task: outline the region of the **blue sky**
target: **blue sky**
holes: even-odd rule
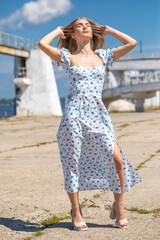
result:
[[[107,25],[129,35],[137,40],[138,44],[130,53],[133,57],[139,56],[139,42],[141,39],[143,46],[143,53],[144,57],[153,55],[160,58],[160,0],[136,0],[132,1],[124,0],[101,0],[97,1],[93,0],[57,0],[37,0],[33,1],[17,0],[11,1],[1,0],[0,19],[0,31],[28,38],[39,40],[48,33],[54,30],[58,26],[64,26],[78,17],[85,17],[89,18],[100,25]],[[14,84],[12,82],[13,77],[14,57],[1,54],[0,57],[0,98],[11,98],[15,96]],[[67,96],[69,88],[67,77],[63,70],[56,67],[54,67],[58,89],[60,96]],[[107,35],[105,39],[108,47],[110,48],[122,45],[120,41],[112,37]],[[51,45],[56,46],[58,39],[55,39]]]

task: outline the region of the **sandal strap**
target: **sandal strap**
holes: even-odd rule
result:
[[[128,226],[128,222],[127,218],[123,218],[125,219],[116,220],[116,225],[122,227],[126,227],[124,226],[123,226],[126,222]]]
[[[83,221],[79,222],[73,224],[77,227],[82,226],[87,224]]]
[[[117,204],[125,202],[123,201],[118,201],[120,202],[114,202]]]
[[[74,208],[79,207],[79,203],[78,205],[73,205],[70,207]]]

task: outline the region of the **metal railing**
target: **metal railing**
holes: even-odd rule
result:
[[[38,40],[34,40],[25,38],[18,36],[17,36],[7,33],[0,31],[0,45],[2,45],[16,48],[20,49],[29,50],[38,48],[38,42],[39,42]]]
[[[154,72],[150,73],[144,73],[140,74],[137,76],[128,76],[130,75],[125,76],[123,85],[128,85],[139,84],[148,83],[155,82],[159,82],[160,80],[160,73]]]
[[[116,84],[114,84],[107,79],[109,78],[106,78],[106,81],[104,83],[104,89],[106,88],[108,88],[106,89],[111,88],[109,89],[121,86],[127,86],[137,84],[143,84],[156,82],[160,82],[160,73],[156,71],[154,72],[149,73],[147,72],[139,73],[138,75],[132,76],[128,75],[124,75],[124,77],[123,81],[116,86],[113,86]]]
[[[18,67],[17,69],[16,67],[14,74],[16,78],[26,78],[27,76],[27,68],[25,67]]]
[[[137,46],[128,53],[120,58],[121,59],[127,60],[132,59],[138,59],[151,58],[149,59],[155,58],[159,58],[160,56],[160,45],[150,46],[151,47],[144,46],[143,52],[140,52],[138,43]]]

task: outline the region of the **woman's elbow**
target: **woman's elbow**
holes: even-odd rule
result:
[[[130,43],[135,47],[137,45],[137,41],[135,40],[134,40]]]
[[[132,49],[137,45],[137,41],[135,40],[133,40],[128,43],[128,47]]]
[[[44,45],[40,42],[38,44],[39,49],[40,48]]]
[[[38,46],[41,50],[41,43],[39,41]]]
[[[42,42],[40,40],[38,44],[39,48],[46,46],[44,45],[47,45]]]

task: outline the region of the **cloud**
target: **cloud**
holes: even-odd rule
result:
[[[24,4],[21,9],[19,9],[14,12],[9,16],[5,18],[1,18],[0,21],[0,30],[9,29],[7,28],[14,30],[18,29],[22,29],[27,25],[36,25],[45,23],[59,16],[67,14],[69,10],[73,7],[70,0],[39,0],[35,1],[31,1]]]

